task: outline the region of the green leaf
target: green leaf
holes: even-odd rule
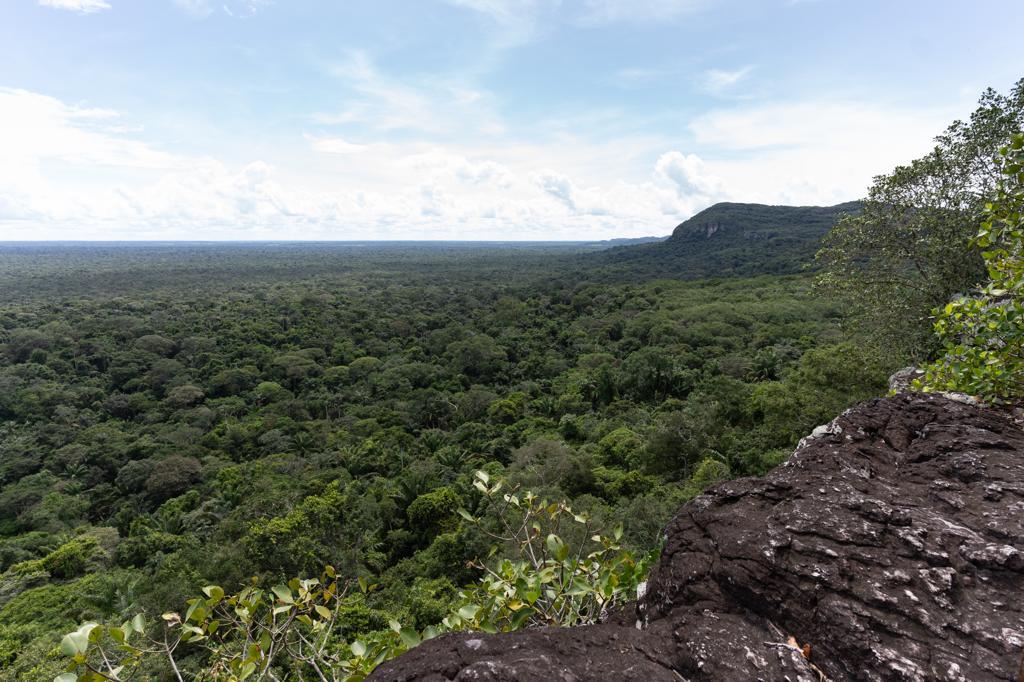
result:
[[[357,657],[363,657],[366,653],[367,649],[365,644],[359,640],[354,640],[349,647],[353,654]]]
[[[457,613],[463,619],[467,621],[472,621],[480,610],[480,606],[473,604],[466,604],[459,609]]]
[[[408,648],[412,648],[419,645],[421,638],[419,634],[415,629],[409,628],[402,628],[399,634],[402,642]]]
[[[524,608],[516,612],[511,621],[512,629],[521,629],[533,614],[532,610]]]
[[[193,616],[195,616],[195,620],[201,620],[205,612],[205,608],[197,615],[196,615],[200,610],[202,602],[194,599],[186,612],[185,618],[185,622],[193,620]]]
[[[221,587],[214,585],[203,587],[202,591],[209,598],[218,600],[223,598],[225,593]]]
[[[549,534],[546,539],[546,544],[549,551],[557,561],[563,561],[567,558],[569,551],[568,547],[561,538],[553,534]]]
[[[78,654],[83,654],[88,650],[89,638],[90,634],[98,625],[94,623],[86,623],[77,630],[71,633],[66,634],[61,640],[60,647],[61,652],[67,656],[72,657]]]
[[[283,585],[279,585],[271,588],[272,591],[279,600],[287,604],[294,604],[294,598],[291,589],[288,587]]]

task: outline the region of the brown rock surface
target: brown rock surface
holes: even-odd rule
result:
[[[640,603],[610,623],[580,628],[543,628],[502,635],[462,633],[439,637],[380,667],[370,679],[439,682],[451,680],[649,680],[819,680],[822,673],[832,680],[1020,680],[1024,641],[1024,432],[1005,415],[939,397],[908,394],[862,403],[805,439],[787,462],[761,479],[740,479],[716,487],[684,506],[666,529],[666,548]],[[785,643],[789,637],[810,648],[810,659]]]

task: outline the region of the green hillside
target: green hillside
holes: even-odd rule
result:
[[[802,207],[722,202],[707,208],[676,227],[670,238],[662,242],[614,248],[590,257],[608,264],[611,273],[623,276],[642,268],[645,277],[658,276],[692,279],[720,276],[747,276],[761,274],[781,274],[798,272],[811,261],[821,239],[843,214],[858,212],[860,202],[849,202],[827,207],[807,206]]]

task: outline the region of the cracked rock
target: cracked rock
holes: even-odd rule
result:
[[[529,680],[768,681],[820,680],[812,665],[836,682],[1024,680],[1024,432],[1012,417],[987,408],[934,395],[902,394],[865,403],[845,412],[814,438],[805,438],[788,461],[761,479],[739,479],[713,488],[685,505],[667,527],[665,549],[639,600],[600,625],[575,628],[540,628],[505,634],[455,633],[436,638],[379,667],[369,679],[379,681]],[[810,644],[811,660],[779,638]]]

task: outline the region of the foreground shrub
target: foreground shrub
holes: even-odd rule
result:
[[[986,205],[985,218],[972,244],[981,248],[990,281],[973,297],[964,297],[949,303],[937,315],[935,330],[942,342],[942,356],[925,368],[926,374],[916,387],[926,390],[956,391],[978,396],[988,402],[1019,402],[1024,396],[1024,135],[1018,134],[1013,137],[1010,145],[1002,149],[1002,178],[994,201]]]

